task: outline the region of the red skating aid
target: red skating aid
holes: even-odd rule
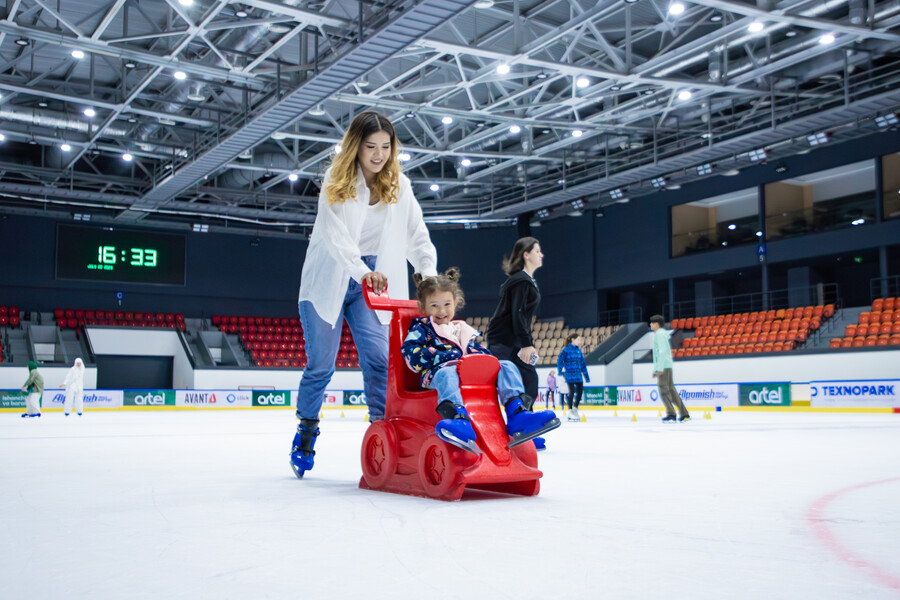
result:
[[[467,488],[530,496],[539,494],[542,472],[537,469],[537,452],[533,442],[527,442],[510,449],[508,436],[497,398],[496,381],[500,363],[494,356],[472,355],[463,358],[457,365],[462,396],[476,433],[482,454],[476,455],[444,442],[435,434],[435,426],[441,417],[436,413],[437,393],[421,387],[418,375],[407,367],[399,351],[411,320],[420,314],[414,300],[396,300],[374,294],[368,282],[363,282],[366,304],[373,309],[393,312],[390,324],[388,375],[385,419],[371,424],[365,434],[361,450],[362,475],[359,488],[429,497],[448,501],[459,500]]]

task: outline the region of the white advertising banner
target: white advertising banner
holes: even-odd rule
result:
[[[325,390],[324,395],[323,408],[339,408],[343,406],[343,402],[344,390]]]
[[[83,400],[85,409],[98,408],[121,408],[123,405],[123,390],[84,390]],[[42,398],[42,407],[46,409],[49,408],[63,408],[65,399],[65,390],[61,389],[51,390],[44,390]]]
[[[731,384],[676,384],[675,386],[682,400],[687,407],[696,406],[739,406],[739,387],[737,383]],[[624,406],[663,408],[665,404],[660,400],[658,387],[654,385],[638,385],[636,386],[617,386],[617,405]]]
[[[175,400],[176,406],[200,408],[222,408],[251,407],[253,395],[251,390],[204,390],[200,391],[190,390],[176,390],[176,396]]]
[[[816,407],[900,407],[900,379],[892,380],[856,380],[810,381],[811,406]]]

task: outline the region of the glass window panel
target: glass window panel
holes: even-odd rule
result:
[[[884,214],[885,219],[893,219],[900,218],[900,153],[888,155],[882,157],[883,174]]]
[[[756,232],[758,228],[758,208],[757,189],[755,187],[672,207],[672,256],[675,257],[756,242]]]

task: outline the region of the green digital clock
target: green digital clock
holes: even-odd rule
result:
[[[56,279],[68,279],[172,285],[185,285],[185,237],[181,235],[110,228],[91,228],[59,224],[57,231]]]

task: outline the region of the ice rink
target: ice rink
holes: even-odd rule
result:
[[[359,490],[359,447],[366,424],[361,411],[325,413],[315,469],[302,481],[292,476],[287,457],[296,420],[290,410],[90,412],[80,419],[51,412],[38,419],[20,419],[18,414],[0,413],[0,514],[3,520],[0,599],[38,599],[365,598],[390,599],[483,598],[487,599],[706,598],[801,599],[900,598],[900,414],[715,413],[706,421],[699,411],[691,423],[663,426],[654,413],[618,412],[587,412],[587,423],[567,423],[547,436],[548,450],[538,457],[544,474],[540,496],[525,499],[469,491],[461,502],[452,503]]]

